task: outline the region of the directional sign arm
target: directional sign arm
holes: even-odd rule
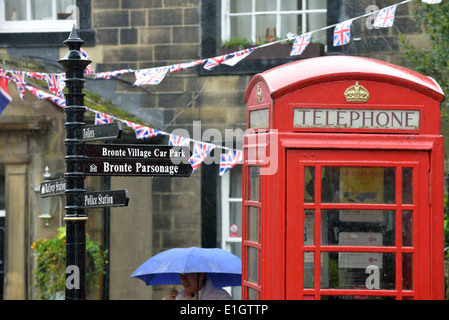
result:
[[[129,200],[129,196],[128,192],[125,188],[124,190],[108,191],[91,192],[80,194],[80,197],[82,197],[81,202],[84,206],[86,208],[113,207],[123,207],[128,206]]]
[[[115,139],[120,138],[123,130],[121,122],[113,122],[113,123],[97,125],[88,125],[83,127],[77,128],[76,135],[77,139],[83,141],[94,141],[110,139]]]
[[[159,176],[182,177],[189,177],[193,170],[191,164],[186,161],[176,164],[169,160],[162,161],[158,160],[120,160],[98,159],[87,159],[83,162],[85,167],[84,171],[87,176]]]
[[[59,196],[64,195],[64,194],[66,187],[66,181],[64,177],[63,179],[59,179],[47,181],[42,182],[40,186],[40,194],[42,198],[53,196]]]
[[[184,161],[182,162],[187,162],[191,156],[189,147],[181,146],[157,145],[119,144],[85,144],[85,156],[92,158],[112,159],[119,160],[123,159],[164,160],[172,160],[173,163]]]

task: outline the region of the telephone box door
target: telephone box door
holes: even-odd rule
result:
[[[431,299],[429,227],[429,152],[400,151],[308,150],[287,150],[287,213],[286,279],[286,299]]]

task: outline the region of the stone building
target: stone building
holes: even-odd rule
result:
[[[223,55],[222,40],[244,38],[254,43],[272,37],[285,39],[287,32],[296,33],[317,30],[392,4],[398,1],[362,0],[282,1],[284,8],[269,7],[276,1],[259,1],[267,7],[256,9],[272,12],[265,18],[250,14],[238,17],[232,13],[251,11],[246,7],[250,2],[199,0],[79,0],[53,1],[54,12],[75,12],[75,19],[53,15],[49,24],[40,11],[52,12],[51,8],[34,9],[25,7],[12,8],[14,1],[0,0],[0,7],[4,7],[5,17],[0,17],[0,53],[18,57],[30,57],[42,63],[48,72],[62,72],[56,61],[65,55],[68,49],[63,45],[75,20],[79,35],[97,73],[129,68],[135,70],[164,66]],[[219,176],[219,159],[222,149],[217,147],[205,163],[188,178],[135,177],[87,178],[86,185],[94,191],[107,187],[111,190],[128,189],[130,197],[129,207],[89,211],[88,231],[110,251],[108,270],[96,299],[161,299],[168,289],[162,286],[148,287],[140,280],[128,278],[134,270],[151,256],[169,248],[196,246],[225,248],[240,255],[241,217],[241,168],[236,166],[223,176]],[[133,86],[136,77],[133,72],[114,79],[104,80],[86,76],[86,90],[95,93],[144,125],[169,133],[183,130],[191,138],[226,147],[241,148],[246,124],[246,107],[243,102],[243,95],[252,76],[265,70],[294,60],[332,54],[357,55],[370,57],[405,66],[398,34],[405,34],[411,42],[424,44],[424,30],[413,21],[412,14],[418,4],[409,3],[398,7],[393,28],[373,29],[370,17],[354,21],[351,30],[351,43],[341,47],[332,46],[332,29],[326,29],[313,35],[311,44],[302,56],[290,57],[291,43],[282,43],[261,48],[233,67],[222,65],[210,70],[199,67],[168,74],[159,85]],[[8,87],[14,98],[0,119],[0,158],[3,175],[0,190],[4,190],[3,216],[4,226],[3,259],[3,299],[30,299],[38,297],[32,286],[33,256],[29,246],[36,238],[55,236],[63,210],[57,214],[48,227],[38,217],[38,208],[33,189],[40,183],[46,166],[54,173],[64,173],[64,117],[62,109],[47,101],[40,101],[28,93],[21,101],[13,82]],[[133,131],[127,130],[119,143],[168,144],[168,135],[138,141]],[[25,16],[12,20],[13,8]],[[32,25],[25,15],[40,17]],[[20,66],[2,64],[2,68],[24,69]],[[311,6],[306,13],[301,4],[307,2]],[[236,225],[238,230],[231,234],[229,225]],[[240,296],[237,288],[233,293],[236,299]],[[287,9],[294,14],[279,14]]]

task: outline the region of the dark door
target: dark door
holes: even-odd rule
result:
[[[309,150],[288,151],[287,204],[287,299],[416,299],[429,297],[429,243],[429,217],[428,190],[429,154],[424,152]]]

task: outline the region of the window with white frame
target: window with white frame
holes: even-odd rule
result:
[[[262,43],[276,38],[281,39],[285,39],[288,33],[297,34],[318,30],[326,26],[327,20],[327,0],[222,0],[222,40],[226,41],[232,38],[245,38],[255,43]],[[326,44],[326,31],[313,32],[312,41]]]
[[[221,178],[222,201],[221,202],[221,241],[222,249],[226,250],[241,258],[242,236],[242,165],[237,165],[225,173]],[[228,289],[235,301],[241,298],[241,287],[232,287]]]
[[[45,32],[53,32],[70,31],[74,24],[79,28],[79,10],[76,4],[76,0],[0,0],[0,33]]]

